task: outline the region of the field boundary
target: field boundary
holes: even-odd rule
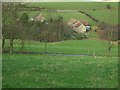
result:
[[[36,54],[44,55],[57,56],[82,56],[80,57],[84,56],[97,57],[119,57],[117,56],[111,56],[101,55],[87,54],[77,54],[63,53],[56,53],[42,52],[13,52],[13,54],[29,54],[38,55]],[[3,51],[3,53],[8,54],[9,54],[9,51]]]

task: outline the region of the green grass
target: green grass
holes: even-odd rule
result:
[[[72,18],[81,20],[82,19],[87,20],[89,24],[94,26],[95,25],[97,24],[91,19],[85,15],[80,13],[81,12],[56,12],[52,11],[52,12],[42,10],[42,11],[39,12],[46,18],[46,20],[52,17],[53,18],[55,19],[56,18],[59,16],[62,16],[64,21],[67,22]],[[116,10],[97,10],[95,11],[90,10],[86,11],[86,12],[100,21],[104,21],[106,23],[114,25],[118,24],[118,11]],[[29,17],[35,17],[36,14],[37,16],[37,12],[35,11],[30,11],[32,12],[28,12]],[[22,13],[24,13],[23,11],[20,15],[20,17]]]
[[[118,24],[118,3],[111,3],[105,2],[107,3],[103,2],[105,3],[91,2],[92,3],[88,2],[90,3],[82,2],[71,2],[73,3],[69,2],[58,2],[60,3],[54,2],[48,2],[50,3],[46,2],[47,3],[43,2],[45,3],[41,2],[43,3],[31,3],[30,5],[34,6],[38,6],[47,8],[51,10],[51,9],[54,10],[60,9],[61,10],[83,10],[92,16],[101,21],[104,21],[106,23],[115,25]],[[79,19],[84,19],[88,21],[90,23],[88,24],[95,25],[97,24],[92,20],[83,14],[82,14],[78,12],[58,12],[52,11],[52,12],[48,10],[49,11],[43,10],[41,11],[39,11],[46,19],[49,19],[51,17],[55,18],[59,16],[62,16],[65,22],[69,22],[67,21],[72,18]],[[30,17],[34,17],[38,11],[31,11],[30,10],[29,15]],[[112,8],[111,10],[106,9],[106,5],[109,4],[110,4]],[[95,11],[92,10],[95,9]]]
[[[74,54],[88,54],[103,55],[103,56],[105,55],[118,56],[118,46],[113,44],[113,46],[111,50],[111,53],[109,53],[108,48],[108,42],[106,41],[101,40],[97,39],[86,39],[82,40],[72,40],[64,41],[53,43],[48,43],[47,46],[47,52],[52,53],[59,53]],[[43,42],[39,42],[31,41],[31,43],[29,47],[29,42],[27,41],[26,40],[25,45],[24,51],[40,52],[44,52],[45,50],[45,43]],[[14,51],[19,51],[20,49],[20,40],[15,40],[14,43]],[[8,41],[10,40],[7,40],[6,44],[5,44],[6,46],[4,47],[9,47],[9,43]]]
[[[43,10],[39,12],[44,16],[46,20],[50,19],[51,17],[55,19],[59,18],[58,17],[58,16],[62,16],[65,23],[66,23],[72,18],[81,20],[82,19],[86,20],[90,23],[88,24],[95,25],[95,22],[86,16],[78,12],[73,12],[75,13],[71,12],[57,12],[53,11],[51,12]],[[32,12],[28,12],[29,17],[35,17],[36,14],[37,16],[37,11],[30,11]],[[22,12],[18,15],[20,16],[25,12]]]
[[[69,10],[67,9],[72,10],[82,10],[80,9],[84,10],[88,10],[97,9],[97,10],[106,9],[106,5],[109,4],[111,5],[113,9],[119,8],[118,7],[118,3],[115,3],[111,2],[113,3],[107,2],[38,2],[40,3],[36,2],[38,3],[32,3],[29,5],[33,6],[37,6],[46,8],[51,9],[58,9],[63,10],[61,9]]]
[[[108,24],[115,25],[119,24],[118,23],[118,11],[116,10],[98,10],[94,11],[87,11],[87,13],[88,13],[92,16],[96,18],[101,21],[103,21]]]
[[[3,61],[2,59],[3,65],[3,83],[2,81],[3,88],[46,88],[50,87],[70,88],[113,88],[117,87],[118,83],[118,69],[117,71],[118,64],[117,57],[99,57],[93,58],[95,57],[90,57],[68,56],[70,57],[64,56],[56,56],[38,55],[34,55],[14,54],[11,55],[7,54],[3,54]]]

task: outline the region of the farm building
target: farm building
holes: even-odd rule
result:
[[[72,24],[77,20],[75,19],[71,19],[68,21],[68,25],[70,26],[74,25]]]
[[[86,28],[84,24],[79,21],[81,20],[71,19],[68,21],[68,25],[72,27],[75,32],[80,33],[85,33],[86,32]]]
[[[39,21],[43,22],[45,19],[42,15],[38,13],[39,14],[35,17],[34,21]]]

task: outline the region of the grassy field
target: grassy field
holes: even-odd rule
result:
[[[59,17],[57,16],[62,16],[65,23],[66,22],[67,23],[71,18],[80,19],[84,19],[88,21],[91,25],[95,25],[95,22],[86,16],[78,12],[73,12],[75,13],[71,12],[59,12],[51,11],[53,12],[49,11],[42,10],[42,11],[39,12],[44,16],[46,20],[50,19],[51,17],[55,19]],[[37,15],[37,11],[30,11],[32,12],[28,12],[29,17],[35,17]],[[23,12],[18,16],[21,16],[21,14],[25,13]]]
[[[114,45],[113,43],[113,49],[112,47],[111,53],[109,53],[108,48],[108,43],[107,41],[103,41],[98,39],[87,39],[83,40],[71,40],[58,42],[52,43],[47,43],[47,52],[52,53],[57,53],[72,54],[88,54],[103,55],[103,56],[105,55],[118,56],[118,45]],[[29,46],[29,42],[27,41],[26,40],[24,50],[22,51],[38,52],[44,52],[45,50],[45,43],[43,42],[39,42],[31,41]],[[14,51],[20,51],[20,40],[15,40],[14,43]],[[8,42],[9,44],[9,39],[6,43],[6,46],[4,47],[9,47]]]
[[[113,88],[117,87],[118,83],[118,75],[117,77],[118,69],[117,71],[118,64],[117,57],[99,57],[93,58],[95,57],[90,57],[84,56],[86,57],[74,56],[58,56],[38,55],[33,55],[15,54],[11,55],[7,54],[4,54],[3,57],[3,88],[19,88],[17,87],[24,88],[42,88],[46,87],[47,88],[49,87],[72,88]]]
[[[94,21],[85,15],[80,13],[81,12],[56,12],[52,11],[52,12],[42,10],[42,11],[39,12],[46,18],[46,20],[52,17],[53,18],[55,19],[56,18],[59,16],[62,16],[64,21],[67,23],[71,18],[82,20],[81,19],[87,20],[89,24],[93,26],[96,25],[97,25]],[[90,12],[88,9],[87,13],[99,20],[101,21],[105,21],[104,22],[109,24],[114,25],[118,24],[118,13],[115,9],[115,11],[111,10],[105,11],[107,10],[95,11],[90,10]],[[28,12],[29,16],[31,17],[35,17],[36,14],[37,16],[37,12],[35,11],[31,11],[33,12]],[[20,15],[23,13],[24,13],[23,11]]]
[[[106,2],[98,2],[100,3],[96,2],[38,2],[40,3],[36,2],[38,3],[32,3],[29,5],[33,6],[37,6],[46,8],[51,9],[57,9],[64,10],[62,9],[69,10],[82,10],[80,9],[84,10],[88,10],[97,9],[97,10],[106,9],[106,5],[109,4],[114,8],[112,9],[117,9],[118,8],[118,4],[113,2],[114,3]]]
[[[106,23],[116,25],[118,22],[118,3],[111,3],[105,2],[107,3],[103,2],[105,3],[99,3],[93,2],[95,3],[78,2],[63,2],[59,3],[55,2],[43,3],[44,2],[40,3],[32,3],[29,5],[43,7],[48,8],[48,10],[48,11],[44,10],[40,11],[30,11],[29,14],[30,17],[34,17],[37,13],[38,12],[39,12],[47,19],[49,19],[51,17],[55,18],[59,16],[62,16],[65,22],[69,22],[67,21],[72,18],[80,19],[84,19],[88,21],[90,23],[88,24],[95,25],[96,23],[86,16],[78,12],[59,12],[51,11],[53,12],[49,11],[49,10],[59,10],[57,9],[62,10],[83,10],[97,19],[101,21],[104,21]],[[106,9],[106,5],[109,4],[110,4],[112,8],[111,10]],[[95,9],[95,11],[92,10]]]
[[[42,87],[40,88],[49,87],[55,87],[68,88],[66,87],[73,88],[79,87],[82,88],[113,88],[117,87],[118,83],[117,84],[118,76],[118,61],[117,52],[118,48],[115,44],[112,49],[110,57],[106,55],[108,55],[109,54],[107,48],[107,42],[105,41],[95,39],[93,40],[89,39],[87,40],[71,40],[53,43],[48,43],[47,51],[50,53],[59,53],[80,54],[91,54],[94,50],[95,55],[103,55],[101,56],[95,56],[97,57],[89,56],[58,56],[44,55],[36,54],[38,55],[22,54],[11,54],[13,55],[7,54],[3,54],[3,60],[2,58],[3,66],[3,87],[18,88],[16,87],[31,88],[35,88]],[[34,42],[32,41],[30,46],[28,49],[28,42],[26,42],[25,51],[42,52],[44,52],[44,47],[45,43]],[[19,51],[19,40],[17,40],[13,43],[15,43],[15,51]]]
[[[90,15],[96,18],[101,21],[103,21],[108,24],[115,25],[119,24],[118,23],[118,11],[116,10],[104,10],[98,11],[100,10],[96,11],[98,10],[94,11],[87,11]]]

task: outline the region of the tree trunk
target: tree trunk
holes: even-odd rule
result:
[[[108,45],[109,54],[111,51],[112,47],[112,43],[110,41],[109,43],[109,47]]]
[[[59,29],[58,25],[56,29],[57,33],[57,41],[59,41]]]
[[[53,39],[52,41],[52,33],[53,25],[52,23],[50,30],[50,41],[52,44]]]
[[[29,46],[28,47],[30,52],[30,47],[31,41],[29,39]]]
[[[21,49],[23,52],[24,46],[24,41],[26,41],[22,39],[21,42]]]
[[[15,39],[12,39],[14,38],[10,39],[10,54],[14,53],[13,52],[13,40]]]
[[[45,42],[45,53],[47,53],[47,39]]]
[[[4,48],[5,42],[5,38],[3,38],[2,41],[2,48]]]
[[[111,51],[111,47],[109,45],[109,54]]]

